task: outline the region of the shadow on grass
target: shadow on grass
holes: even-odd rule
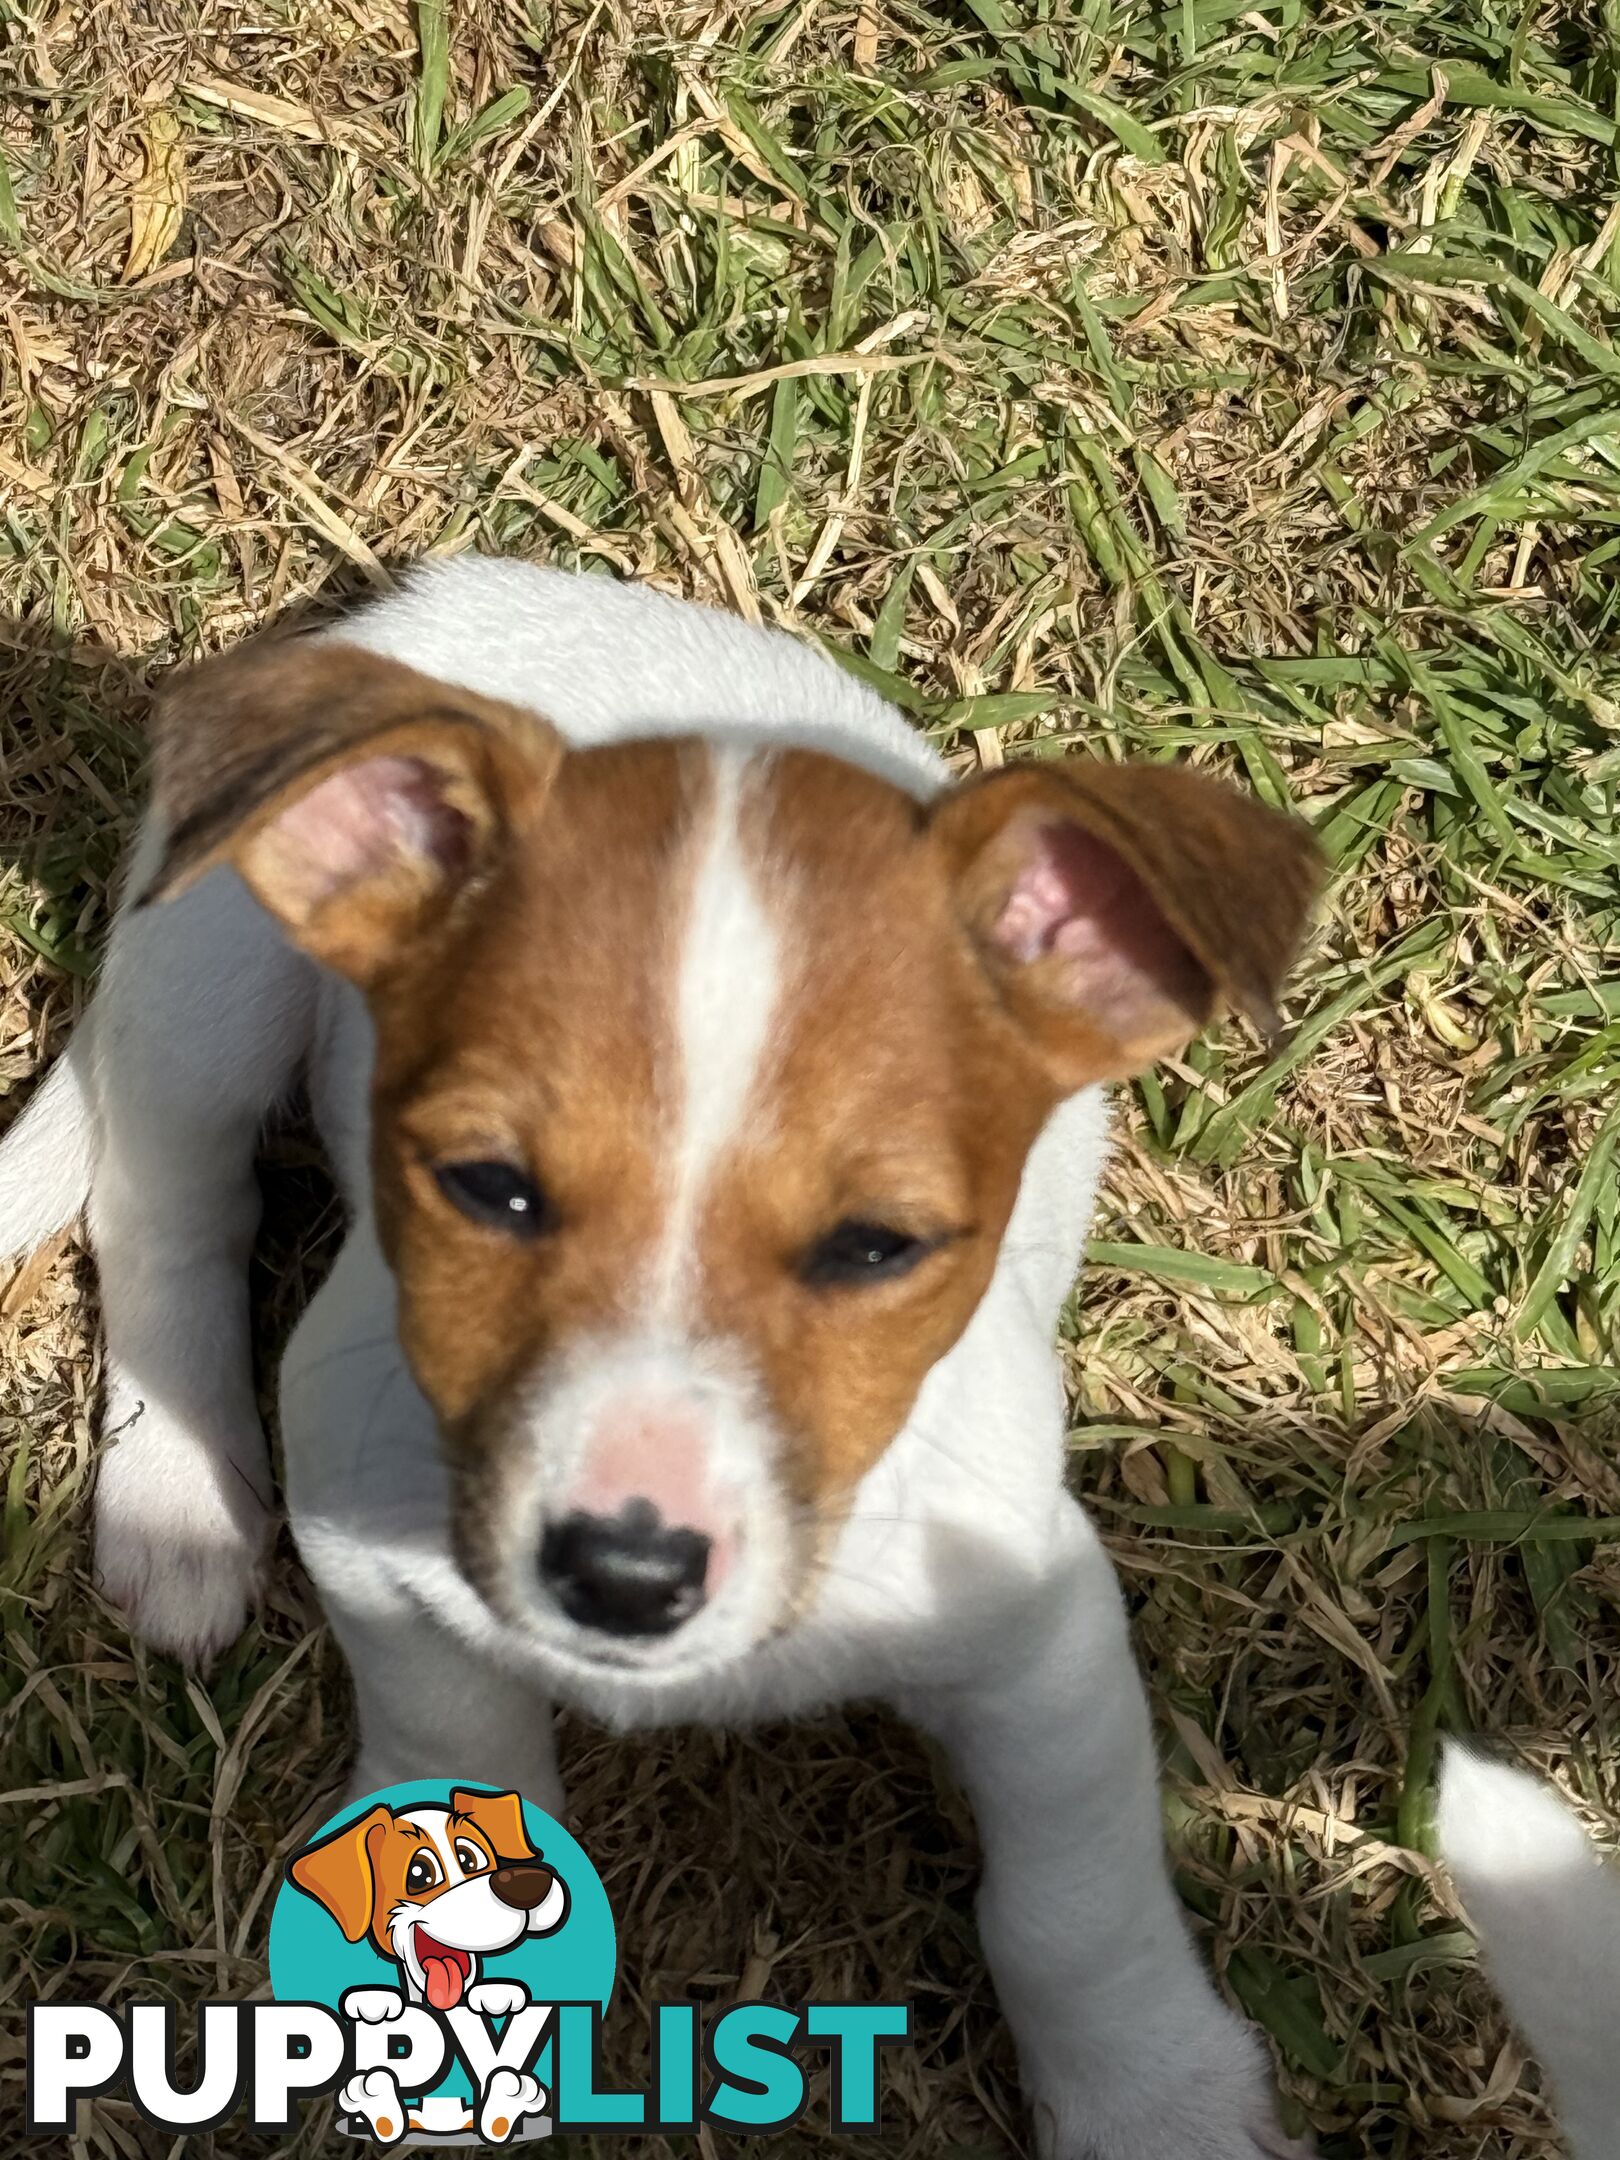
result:
[[[171,653],[143,660],[120,654],[90,637],[69,637],[37,618],[0,617],[0,869],[8,878],[2,919],[27,948],[81,986],[92,980],[110,919],[121,859],[144,795],[151,693],[173,662]],[[353,566],[342,565],[314,596],[285,608],[267,634],[278,638],[300,634],[337,619],[371,590]]]
[[[1168,1831],[1181,1894],[1228,1992],[1270,2035],[1299,2124],[1313,2123],[1328,2159],[1464,2160],[1484,2138],[1547,2135],[1531,2073],[1498,2092],[1503,2030],[1460,1916],[1429,1860],[1428,1804],[1438,1735],[1481,1730],[1566,1779],[1599,1810],[1619,1799],[1620,1761],[1603,1705],[1620,1694],[1610,1571],[1620,1523],[1582,1500],[1588,1434],[1559,1417],[1532,1424],[1485,1410],[1370,1419],[1347,1433],[1257,1420],[1243,1433],[1244,1462],[1262,1493],[1252,1510],[1193,1502],[1174,1510],[1118,1496],[1114,1454],[1090,1457],[1085,1483],[1125,1579],[1162,1734]],[[617,1738],[566,1716],[561,1741],[575,1824],[601,1870],[619,1920],[623,1966],[605,2065],[610,2078],[642,2084],[650,2002],[912,1997],[919,2045],[894,2068],[885,2152],[1006,2155],[1020,2138],[1014,2064],[981,1967],[971,1915],[977,1856],[969,1812],[931,1751],[886,1711],[857,1708],[807,1724]],[[256,1985],[276,1870],[329,1807],[349,1746],[347,1686],[296,1564],[284,1550],[265,1612],[202,1688],[167,1662],[133,1650],[88,1590],[72,1531],[35,1579],[7,1585],[7,1630],[22,1651],[0,1717],[14,1807],[5,1911],[23,1996],[170,1996],[184,2004]],[[317,1169],[298,1159],[273,1170],[272,1272],[291,1246],[313,1268],[332,1235]],[[802,2128],[778,2141],[783,2154],[840,2152],[819,2091]],[[1283,1462],[1339,1469],[1338,1503],[1287,1496]],[[167,2150],[119,2115],[127,2150]],[[227,2131],[198,2151],[234,2152]]]

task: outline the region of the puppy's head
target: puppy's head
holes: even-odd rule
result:
[[[526,1933],[550,1931],[567,1911],[566,1891],[539,1861],[526,1829],[519,1795],[455,1791],[449,1800],[396,1811],[381,1804],[295,1857],[287,1872],[292,1883],[327,1909],[350,1943],[369,1939],[379,1953],[400,1963],[419,1994],[439,2009],[455,2008],[472,1982],[478,1958],[512,1948]]]
[[[161,712],[157,791],[172,834],[158,897],[229,861],[296,942],[363,988],[375,1023],[374,1182],[379,1232],[400,1287],[405,1351],[440,1421],[453,1476],[455,1549],[468,1578],[503,1619],[537,1637],[557,1665],[674,1674],[737,1656],[793,1617],[857,1484],[904,1422],[925,1374],[958,1338],[988,1285],[1029,1146],[1058,1100],[1091,1082],[1129,1075],[1187,1039],[1224,1003],[1265,1022],[1317,882],[1315,850],[1303,827],[1185,768],[1076,762],[1018,766],[921,804],[886,782],[827,755],[676,738],[570,752],[544,723],[338,643],[248,651],[182,677]]]

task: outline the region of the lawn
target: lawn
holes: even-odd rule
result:
[[[0,813],[0,1084],[20,1104],[88,998],[143,762],[143,681],[290,608],[328,608],[425,550],[496,549],[651,581],[818,638],[971,768],[1051,753],[1190,755],[1312,819],[1334,872],[1277,1044],[1214,1033],[1122,1102],[1119,1161],[1067,1330],[1075,1476],[1117,1552],[1161,1714],[1176,1864],[1226,1986],[1272,2034],[1291,2107],[1336,2160],[1551,2160],[1551,2125],[1427,1851],[1436,1735],[1486,1729],[1557,1772],[1611,1830],[1620,1814],[1619,984],[1620,760],[1620,9],[1615,2],[1067,0],[689,0],[267,0],[260,7],[0,0]],[[96,1359],[92,1278],[66,1239],[0,1292],[6,1490],[0,1726],[0,2001],[163,1988],[185,2001],[256,1986],[275,1870],[323,1811],[347,1745],[343,1672],[288,1554],[260,1622],[206,1681],[133,1650],[85,1574]],[[971,1827],[926,1755],[881,1719],[635,1747],[568,1733],[577,1817],[622,1917],[628,1997],[915,1993],[923,2048],[893,2070],[888,2151],[990,2160],[1019,2137],[1014,2079],[971,1936]],[[296,1127],[273,1139],[259,1286],[271,1346],[332,1248],[333,1208]],[[76,2154],[236,2153],[230,2133],[173,2144],[107,2101]],[[22,2057],[0,2042],[0,2153],[17,2149]]]

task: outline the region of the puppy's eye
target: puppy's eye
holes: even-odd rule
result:
[[[847,1219],[814,1243],[800,1261],[800,1278],[811,1288],[866,1284],[903,1275],[934,1249],[934,1244],[878,1223]]]
[[[554,1227],[555,1215],[538,1183],[522,1169],[508,1162],[491,1159],[435,1165],[433,1174],[441,1192],[464,1216],[481,1225],[528,1241]]]
[[[464,1874],[469,1876],[486,1871],[489,1865],[488,1857],[478,1848],[463,1840],[457,1842],[454,1849],[456,1859]]]
[[[405,1878],[405,1888],[410,1894],[418,1896],[436,1887],[442,1878],[440,1868],[435,1856],[425,1851],[419,1851],[411,1860]]]

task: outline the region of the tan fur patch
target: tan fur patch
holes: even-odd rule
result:
[[[668,1202],[663,1161],[670,1115],[669,985],[676,958],[692,842],[708,783],[702,747],[649,744],[580,752],[565,758],[543,815],[525,847],[494,879],[464,939],[373,1001],[378,1028],[376,1183],[383,1240],[403,1284],[405,1349],[459,1452],[478,1450],[490,1406],[570,1340],[632,1322],[634,1287],[655,1248]],[[434,1164],[494,1156],[527,1165],[559,1215],[558,1233],[526,1245],[467,1222],[435,1188]]]
[[[770,1042],[744,1126],[715,1162],[694,1225],[697,1336],[728,1345],[761,1380],[793,1499],[815,1514],[833,1514],[903,1421],[925,1373],[961,1331],[987,1285],[1027,1147],[1057,1092],[995,1004],[960,923],[921,809],[897,789],[840,761],[798,751],[750,766],[740,844],[778,931],[784,971]],[[520,1445],[510,1399],[575,1342],[639,1323],[638,1297],[669,1206],[671,1114],[681,1081],[672,1014],[694,857],[703,842],[708,781],[703,747],[646,744],[567,757],[523,853],[491,887],[468,934],[428,972],[410,972],[379,998],[378,1187],[383,1237],[404,1286],[405,1346],[466,1472],[458,1544],[477,1581],[497,1572],[506,1447]],[[504,1155],[531,1166],[561,1216],[557,1235],[526,1246],[464,1222],[433,1188],[432,1163]],[[799,1271],[814,1242],[849,1218],[877,1221],[942,1243],[910,1276],[872,1287],[812,1289]]]

